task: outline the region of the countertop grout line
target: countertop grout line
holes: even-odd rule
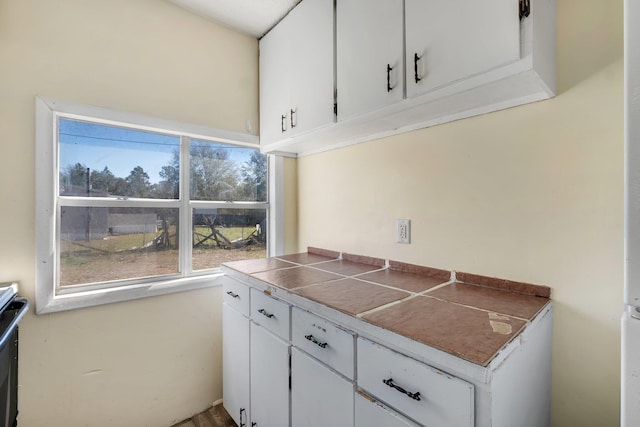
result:
[[[365,321],[367,320],[362,318],[365,316],[371,314],[396,305],[406,301],[408,301],[419,296],[419,295],[415,294],[411,294],[404,298],[388,303],[382,305],[371,309],[361,313],[356,314],[355,317]]]
[[[300,290],[301,289],[305,289],[318,286],[320,285],[332,283],[345,279],[345,277],[340,277],[338,278],[329,280],[300,286],[293,288],[284,288],[277,285],[273,284],[270,283],[270,285],[278,287],[282,289],[291,293],[295,293],[294,291]]]
[[[426,295],[419,295],[426,297],[434,299],[443,302],[479,311],[501,315],[511,318],[523,321],[528,325],[532,320],[517,316],[504,313],[492,310],[484,309],[480,307],[471,306],[466,304],[461,303],[444,299],[439,297]]]
[[[329,270],[325,270],[319,267],[315,267],[315,265],[321,264],[323,263],[317,263],[313,265],[309,265],[309,267],[325,272],[326,272],[343,276],[345,278],[356,278],[357,276],[385,270],[385,267],[379,268],[374,270],[370,270],[365,272],[353,274],[345,274],[336,272]],[[355,263],[351,261],[345,261],[355,264],[368,266],[370,264]]]
[[[423,296],[427,296],[424,294],[426,294],[432,291],[438,290],[445,287],[456,283],[456,281],[454,280],[449,280],[448,282],[442,283],[431,288],[425,290],[418,293],[416,294]]]
[[[385,284],[368,280],[366,280],[360,277],[354,276],[350,278],[366,283],[383,287],[392,290],[400,291],[408,293],[412,295],[418,295],[425,291],[418,292],[414,292],[404,289]],[[375,270],[378,271],[380,270]],[[362,273],[365,274],[367,273]]]

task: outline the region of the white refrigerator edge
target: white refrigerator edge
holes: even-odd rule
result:
[[[640,427],[640,25],[640,2],[636,0],[625,0],[624,5],[624,108],[625,162],[625,208],[624,249],[625,253],[624,272],[624,310],[621,323],[622,346],[621,351],[621,427]]]

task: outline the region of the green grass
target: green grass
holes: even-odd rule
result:
[[[71,255],[69,256],[64,258],[64,262],[65,262],[70,265],[83,265],[88,263],[92,261],[91,260],[85,257]]]

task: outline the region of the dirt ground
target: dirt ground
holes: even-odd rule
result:
[[[178,251],[174,250],[148,251],[131,251],[108,254],[73,256],[61,259],[60,286],[65,286],[153,276],[157,275],[174,274],[178,272]],[[256,258],[264,258],[266,254],[266,249],[258,247],[249,247],[241,249],[193,249],[193,270],[198,270],[217,267],[222,263],[236,260]]]

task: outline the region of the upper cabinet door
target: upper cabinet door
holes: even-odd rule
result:
[[[288,23],[284,19],[279,25],[275,27],[261,39],[260,44],[259,68],[260,78],[260,143],[276,141],[287,138],[289,127],[288,113],[290,102],[290,89],[288,85],[289,63],[291,55],[289,42],[291,38]]]
[[[260,132],[262,145],[267,145],[290,138],[303,132],[334,122],[334,18],[333,0],[305,0],[300,3],[260,41]]]
[[[338,121],[381,108],[402,100],[404,95],[403,36],[403,0],[338,0],[336,16],[337,48],[337,107]]]
[[[516,61],[520,58],[520,29],[518,0],[405,0],[406,44],[406,63],[407,97],[409,98],[505,64]]]
[[[332,0],[303,0],[289,15],[291,30],[294,35],[290,40],[291,52],[289,85],[291,89],[291,102],[289,107],[290,123],[292,133],[297,134],[335,122],[334,105],[335,80],[334,75],[334,9]]]

